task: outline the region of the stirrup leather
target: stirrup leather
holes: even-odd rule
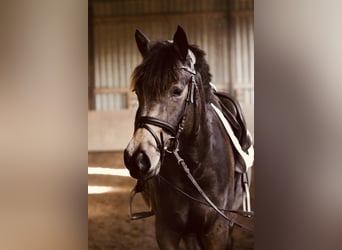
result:
[[[244,172],[242,175],[243,194],[243,211],[246,212],[247,215],[243,215],[246,217],[251,217],[250,213],[251,211],[250,197],[249,186],[249,182],[247,172]]]

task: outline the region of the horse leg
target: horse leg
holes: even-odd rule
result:
[[[186,249],[189,250],[200,250],[202,249],[200,245],[199,246],[199,242],[198,239],[196,235],[188,235],[183,238],[184,240],[185,246],[186,244]]]
[[[231,225],[229,227],[229,237],[227,250],[234,250],[234,240],[232,236],[232,234],[234,227],[235,226]]]
[[[159,222],[156,218],[156,236],[158,244],[160,250],[178,250],[181,237],[181,235],[172,230],[163,223]]]
[[[204,235],[201,238],[201,242],[203,246],[203,249],[208,250],[225,250],[228,248],[229,244],[229,226],[227,222],[222,220],[223,219],[218,219],[209,232]]]

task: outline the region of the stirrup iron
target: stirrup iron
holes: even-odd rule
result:
[[[151,211],[147,211],[141,212],[133,213],[133,202],[134,198],[137,193],[141,193],[143,188],[142,185],[143,184],[139,181],[137,181],[137,183],[133,189],[130,194],[129,205],[129,212],[130,220],[136,220],[145,218],[150,217],[154,215],[154,213],[151,208]]]

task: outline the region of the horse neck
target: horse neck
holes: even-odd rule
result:
[[[193,152],[200,150],[202,153],[206,154],[209,152],[215,154],[215,152],[211,152],[213,148],[213,143],[219,145],[220,145],[221,149],[218,149],[221,151],[231,147],[230,142],[231,141],[227,141],[227,136],[220,123],[214,111],[211,106],[211,101],[208,101],[204,96],[208,95],[210,99],[210,93],[205,93],[203,92],[200,94],[201,98],[198,104],[194,111],[197,117],[194,116],[195,121],[192,130],[193,131],[190,135],[183,137],[180,143],[184,145],[183,149],[184,155],[188,151],[190,156],[198,156],[194,158],[201,158],[202,154],[199,155]],[[215,102],[215,99],[211,100]]]
[[[199,104],[194,107],[192,119],[193,119],[192,124],[192,128],[190,129],[191,133],[183,135],[180,139],[181,151],[184,156],[192,159],[190,160],[196,161],[200,160],[201,156],[207,151],[210,146],[208,142],[210,135],[211,130],[206,121],[208,112],[208,108],[204,101],[200,101]]]

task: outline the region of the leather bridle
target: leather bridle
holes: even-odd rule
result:
[[[148,116],[141,116],[136,118],[135,129],[144,128],[149,131],[155,140],[160,154],[160,161],[162,162],[166,153],[172,153],[175,157],[179,166],[181,166],[189,179],[205,201],[205,202],[198,200],[171,183],[163,177],[159,175],[160,179],[182,194],[191,199],[212,208],[221,216],[230,223],[230,226],[236,225],[249,231],[254,231],[246,225],[241,224],[225,215],[223,211],[235,213],[249,217],[255,213],[251,212],[247,212],[238,210],[234,210],[218,208],[209,198],[195,180],[183,158],[178,154],[179,150],[179,138],[184,128],[188,109],[190,104],[194,104],[195,91],[199,89],[195,80],[196,72],[193,68],[183,66],[179,68],[191,74],[191,79],[189,82],[188,91],[184,106],[177,126],[175,126],[166,121],[156,118]],[[133,198],[137,191],[133,189],[130,199],[130,209],[131,219],[137,219],[153,215],[153,211],[133,214],[132,211],[132,204]],[[160,139],[150,126],[151,125],[159,127],[171,136],[165,143],[162,134],[164,133],[160,132]]]
[[[177,126],[175,126],[166,121],[154,117],[146,116],[141,116],[136,119],[135,129],[143,128],[147,129],[156,141],[157,147],[160,153],[160,158],[162,162],[165,155],[165,152],[169,153],[173,152],[178,142],[180,135],[184,128],[187,113],[189,105],[194,103],[195,94],[195,90],[197,90],[197,84],[195,80],[196,71],[183,65],[180,69],[184,70],[191,74],[191,78],[189,82],[188,91],[184,106]],[[160,132],[160,140],[157,135],[149,125],[160,127],[160,128],[171,136],[164,144],[163,132]]]

